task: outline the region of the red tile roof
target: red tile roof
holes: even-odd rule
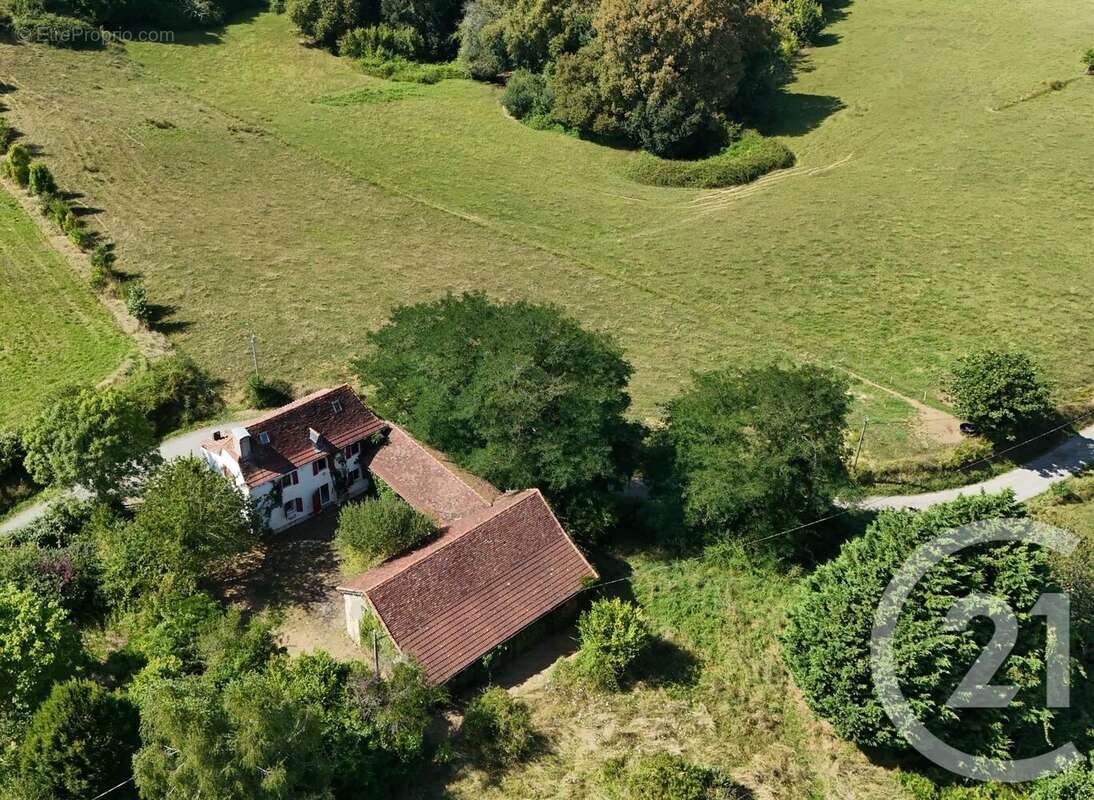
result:
[[[435,542],[415,552],[382,565],[340,588],[341,592],[366,596],[398,648],[418,660],[430,680],[441,684],[575,595],[585,580],[598,575],[566,534],[538,489],[501,496],[491,507],[478,511],[450,525]]]
[[[488,483],[459,469],[439,453],[418,442],[396,425],[390,425],[390,431],[384,444],[364,455],[363,463],[415,509],[430,516],[441,525],[446,525],[471,514],[489,509],[500,492]]]
[[[385,428],[387,424],[364,405],[349,384],[318,391],[245,424],[250,436],[252,457],[239,463],[245,480],[249,487],[260,485],[353,443],[360,441]],[[236,461],[240,461],[239,444],[233,432],[223,438],[204,441],[203,447],[212,452],[227,451]],[[309,439],[309,429],[315,429],[321,436],[318,447]],[[270,444],[264,444],[259,440],[262,433],[268,434]],[[336,401],[341,409],[336,410]]]

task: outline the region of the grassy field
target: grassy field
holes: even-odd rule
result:
[[[12,196],[0,187],[0,307],[0,425],[18,425],[36,411],[44,397],[67,383],[95,384],[112,374],[135,348],[68,263],[48,245],[38,227]]]
[[[743,188],[707,191],[640,187],[621,176],[631,153],[521,126],[505,116],[491,87],[466,81],[407,87],[363,76],[351,63],[299,45],[286,19],[266,13],[174,45],[131,44],[126,51],[74,53],[4,46],[0,62],[14,121],[55,160],[63,179],[105,211],[98,218],[118,242],[123,267],[144,274],[154,301],[173,307],[172,336],[205,365],[238,386],[249,364],[249,335],[256,332],[264,368],[305,388],[344,377],[364,331],[385,319],[392,305],[463,288],[557,302],[584,322],[618,335],[635,365],[636,412],[647,417],[696,369],[775,358],[810,359],[843,367],[940,407],[939,377],[953,357],[982,345],[1023,347],[1044,363],[1062,401],[1088,398],[1094,382],[1094,353],[1081,345],[1094,324],[1087,283],[1094,274],[1090,251],[1094,195],[1081,164],[1090,161],[1094,79],[995,111],[1051,80],[1078,75],[1078,55],[1094,30],[1094,8],[1056,0],[1037,6],[877,1],[846,6],[821,47],[809,51],[765,132],[781,136],[798,154],[798,166]],[[874,428],[866,458],[917,452],[927,446],[904,424]],[[870,418],[906,423],[912,412],[873,393],[856,389]]]

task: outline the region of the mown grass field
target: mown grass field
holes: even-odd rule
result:
[[[45,396],[69,383],[94,384],[111,375],[135,348],[64,258],[49,246],[34,221],[8,192],[0,187],[0,362],[0,426],[18,426],[36,412]]]
[[[636,413],[650,417],[693,370],[786,357],[838,365],[940,406],[940,376],[952,359],[977,345],[1020,346],[1041,359],[1062,400],[1088,399],[1094,380],[1094,353],[1086,346],[1094,321],[1088,285],[1094,275],[1089,221],[1094,215],[1088,132],[1094,120],[1094,80],[1076,80],[1063,89],[993,112],[1049,81],[1078,75],[1078,57],[1094,29],[1094,8],[1056,0],[1035,7],[987,2],[879,2],[849,4],[826,34],[826,45],[806,52],[796,81],[781,95],[767,132],[781,136],[799,156],[796,168],[737,189],[705,191],[640,187],[621,176],[631,153],[521,126],[504,115],[492,87],[465,81],[410,87],[365,77],[349,62],[299,45],[287,19],[264,13],[172,45],[130,44],[125,51],[78,53],[3,46],[0,77],[17,88],[7,97],[15,123],[43,146],[66,183],[88,194],[128,270],[144,273],[154,301],[174,307],[173,337],[208,367],[238,386],[248,367],[250,333],[256,333],[265,370],[307,387],[344,377],[365,331],[385,319],[392,305],[464,288],[558,303],[583,321],[619,336],[636,368]],[[866,457],[912,453],[926,446],[905,425],[874,428]],[[906,420],[912,413],[885,400],[871,418]]]

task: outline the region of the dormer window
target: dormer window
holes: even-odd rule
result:
[[[331,403],[334,413],[341,413],[343,409],[340,399],[334,399]]]
[[[264,431],[259,433],[259,440],[262,445],[270,445],[270,440],[269,436],[267,432]]]

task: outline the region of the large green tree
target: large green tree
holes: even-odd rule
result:
[[[30,797],[53,798],[57,800],[86,800],[121,783],[131,775],[131,759],[139,744],[137,710],[127,700],[86,679],[55,684],[51,693],[32,718],[18,752],[18,772],[22,787]]]
[[[0,716],[19,718],[31,713],[49,692],[53,683],[70,676],[81,660],[82,651],[78,633],[56,601],[9,583],[0,586]]]
[[[1022,542],[973,547],[932,567],[914,588],[895,627],[894,658],[899,685],[921,720],[944,741],[971,754],[1011,758],[1040,753],[1066,741],[1087,724],[1081,720],[1089,701],[1079,682],[1072,680],[1075,713],[1045,709],[1045,626],[1032,621],[1032,609],[1043,593],[1059,591],[1044,551]],[[884,512],[861,537],[847,543],[836,559],[820,567],[804,581],[789,611],[783,639],[784,660],[811,707],[830,722],[840,736],[862,746],[902,751],[910,747],[890,721],[875,691],[871,670],[871,637],[881,597],[900,565],[921,545],[948,535],[955,527],[979,521],[1022,517],[1024,510],[1010,494],[969,496],[920,513]],[[946,704],[993,635],[993,625],[981,617],[961,631],[947,625],[948,610],[973,592],[1005,600],[1018,617],[1020,636],[997,674],[1020,691],[1007,707],[955,709]]]
[[[656,495],[670,504],[679,504],[687,526],[708,541],[723,539],[730,535],[756,538],[818,518],[829,508],[835,493],[849,482],[844,460],[846,424],[850,401],[847,381],[835,372],[813,366],[785,368],[770,366],[739,371],[727,370],[696,376],[693,386],[667,405],[663,426],[655,435],[650,473]]]
[[[103,499],[117,500],[125,497],[140,477],[159,460],[152,424],[126,395],[117,390],[84,388],[67,392],[55,398],[25,430],[23,440],[26,451],[25,465],[34,479],[41,484],[83,485]]]
[[[1048,388],[1033,361],[1025,353],[984,350],[967,355],[957,362],[947,383],[947,389],[960,416],[976,425],[989,436],[1012,439],[1033,424],[1048,417],[1052,411]]]
[[[252,547],[257,540],[254,511],[231,480],[210,470],[197,458],[182,458],[160,466],[149,478],[143,487],[142,500],[131,523],[106,526],[99,532],[105,585],[116,600],[124,600],[144,592],[169,588],[185,593],[192,592],[201,578],[223,566],[234,556]]]
[[[736,110],[735,101],[754,55],[777,48],[773,16],[763,4],[745,0],[602,0],[593,22],[596,32],[595,57],[583,51],[560,58],[551,86],[557,100],[556,116],[565,124],[603,134],[615,132],[625,135],[648,150],[662,156],[681,157],[709,150],[725,141],[725,125]],[[584,99],[575,103],[574,96]]]
[[[370,387],[370,401],[382,416],[406,425],[413,433],[504,490],[540,486],[576,535],[593,539],[613,521],[613,492],[632,472],[638,437],[637,428],[623,417],[630,401],[626,388],[632,371],[617,344],[604,334],[588,332],[555,308],[523,302],[494,303],[481,294],[466,294],[398,308],[385,326],[368,336],[373,351],[355,364],[363,384]]]

